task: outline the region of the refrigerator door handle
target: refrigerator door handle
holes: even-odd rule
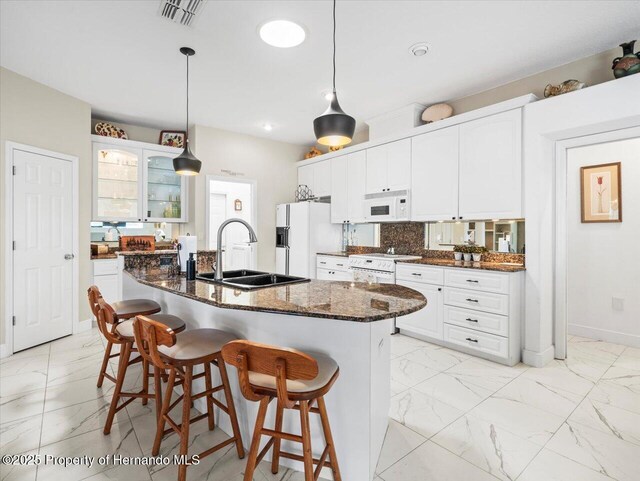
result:
[[[285,275],[289,275],[289,269],[290,255],[290,251],[289,246],[286,246],[285,259]]]

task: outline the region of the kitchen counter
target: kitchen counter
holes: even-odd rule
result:
[[[398,263],[404,263],[430,265],[445,267],[472,269],[486,270],[504,272],[516,272],[525,271],[526,269],[524,265],[483,262],[472,262],[456,261],[453,259],[431,258],[424,257],[420,259],[407,261],[398,261]]]
[[[359,322],[371,322],[408,314],[423,308],[427,302],[423,295],[406,287],[390,284],[375,284],[334,281],[311,280],[307,282],[278,286],[247,291],[199,280],[187,281],[185,277],[168,277],[166,273],[158,269],[133,269],[125,271],[140,283],[221,308],[280,313],[291,315]]]
[[[124,299],[141,298],[154,299],[162,306],[163,312],[181,317],[187,325],[187,330],[201,328],[216,328],[255,342],[298,349],[310,354],[321,353],[332,357],[339,366],[339,377],[325,397],[343,479],[351,481],[369,481],[373,479],[387,428],[390,403],[390,348],[393,317],[416,311],[427,305],[424,296],[416,291],[402,286],[314,280],[309,282],[245,291],[198,280],[188,281],[183,277],[170,277],[158,269],[128,269],[123,276],[123,295]],[[243,445],[249,446],[259,403],[246,401],[230,371],[233,396],[237,409]],[[311,429],[311,445],[314,458],[320,458],[325,444],[321,429]],[[299,426],[299,414],[293,410],[285,410],[283,423],[285,427]],[[218,427],[228,434],[232,432],[227,416],[222,415],[217,418]],[[294,470],[302,470],[302,463],[281,457],[280,464]],[[205,399],[197,399],[194,404],[201,412],[206,412]],[[194,391],[203,391],[202,379],[194,380]],[[270,450],[264,457],[268,461],[271,455]],[[329,477],[324,469],[321,476]]]
[[[321,255],[339,257],[349,257],[350,254],[348,252],[344,251],[339,251],[337,252],[318,252],[317,255]]]

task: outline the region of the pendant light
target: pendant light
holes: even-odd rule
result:
[[[180,175],[193,176],[198,174],[201,168],[202,162],[195,157],[191,151],[189,145],[188,128],[189,130],[189,57],[195,55],[195,51],[191,48],[187,47],[183,47],[179,49],[181,53],[186,56],[187,62],[187,71],[186,108],[186,127],[185,132],[187,133],[186,138],[185,147],[182,153],[177,157],[173,159],[173,166],[176,173]]]
[[[328,109],[319,117],[314,120],[314,132],[319,144],[331,146],[342,146],[350,143],[353,137],[356,123],[355,119],[344,112],[341,108],[338,101],[335,82],[336,76],[336,0],[333,3],[333,87],[331,100]]]

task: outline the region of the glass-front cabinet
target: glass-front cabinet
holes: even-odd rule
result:
[[[93,221],[172,222],[187,222],[186,209],[186,200],[187,178],[177,175],[173,169],[172,159],[180,153],[179,149],[138,142],[103,138],[94,136],[93,147],[94,167],[93,182]]]

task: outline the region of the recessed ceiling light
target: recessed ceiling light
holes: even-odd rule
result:
[[[263,126],[264,130],[268,131],[272,131],[273,130],[273,126],[269,123],[265,123]]]
[[[426,55],[429,52],[430,48],[429,44],[425,42],[421,42],[413,45],[409,48],[409,52],[413,55],[418,57]]]
[[[303,27],[291,21],[285,20],[276,20],[263,23],[259,29],[259,35],[264,42],[272,46],[282,48],[287,48],[294,47],[301,44],[305,39],[306,33]]]

